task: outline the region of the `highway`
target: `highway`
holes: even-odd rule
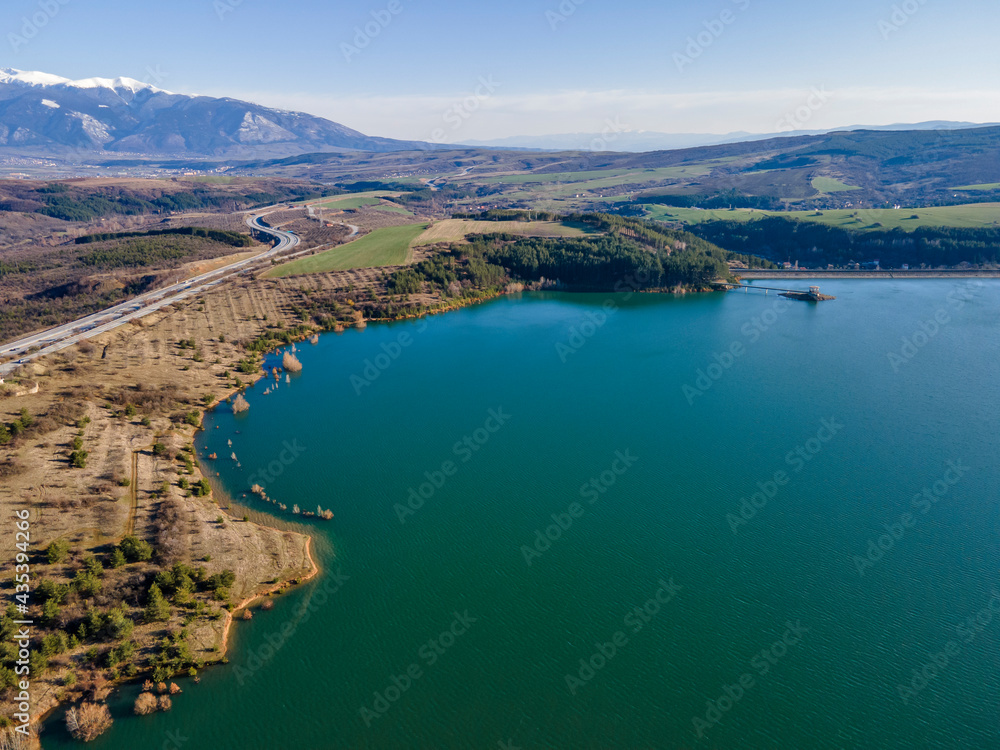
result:
[[[257,255],[163,288],[150,291],[104,310],[0,346],[0,359],[15,356],[16,360],[0,365],[0,377],[7,375],[21,365],[39,357],[57,352],[88,338],[110,331],[131,321],[149,314],[166,306],[199,294],[237,275],[247,272],[248,268],[297,246],[300,241],[297,235],[262,225],[261,219],[280,208],[275,206],[248,214],[245,221],[248,226],[278,240],[272,248]],[[36,352],[28,353],[31,348],[37,348]]]

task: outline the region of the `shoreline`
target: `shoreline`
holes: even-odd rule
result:
[[[881,279],[904,280],[975,278],[1000,278],[1000,270],[921,270],[917,269],[884,271],[839,271],[812,269],[802,269],[798,271],[779,271],[732,269],[739,278],[749,280],[799,280],[822,279],[860,280]]]
[[[222,619],[218,658],[203,663],[205,668],[228,662],[227,655],[232,645],[235,616],[256,602],[276,594],[282,593],[316,578],[322,571],[313,554],[313,538],[311,534],[296,532],[305,538],[304,558],[308,563],[308,570],[272,584],[268,584],[233,605]],[[448,300],[423,311],[391,318],[364,318],[347,327],[364,330],[368,323],[390,323],[405,320],[413,320],[460,310],[472,306],[532,291],[574,293],[601,293],[602,290],[560,287],[534,289],[528,288],[506,288],[483,292],[479,295]],[[268,378],[267,372],[263,370],[252,375],[241,387],[232,386],[211,406],[192,406],[201,414],[201,423],[195,430],[192,439],[197,440],[197,434],[205,429],[204,422],[207,414],[232,400],[238,394],[242,394]],[[68,701],[60,700],[32,719],[32,725],[41,727]],[[687,290],[649,289],[632,292],[674,295],[714,291],[710,289]],[[214,485],[217,478],[199,461],[195,461],[195,477],[200,476]],[[295,337],[291,343],[303,343],[318,334],[343,332],[335,330],[321,330]],[[123,686],[148,677],[150,673],[144,672],[136,677],[118,682],[113,689],[119,689]],[[290,344],[277,341],[275,346],[259,353],[264,357],[283,349]],[[234,522],[240,520],[230,513],[230,507],[218,510]],[[275,529],[273,525],[253,521],[257,525]],[[37,734],[33,739],[36,747],[41,747]],[[615,294],[615,290],[603,290],[604,293]]]
[[[235,618],[234,613],[244,611],[255,602],[279,593],[283,593],[311,580],[320,574],[321,570],[312,553],[312,536],[306,535],[305,556],[310,565],[310,570],[303,576],[298,576],[270,585],[239,602],[230,609],[224,619],[222,629],[222,637],[219,648],[220,662],[226,658]]]

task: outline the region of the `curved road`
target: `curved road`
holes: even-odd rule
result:
[[[268,251],[161,289],[150,291],[107,309],[0,346],[0,358],[21,355],[19,359],[0,365],[0,377],[12,372],[20,365],[36,358],[57,352],[75,344],[81,340],[112,330],[132,320],[142,317],[163,307],[201,293],[247,270],[251,266],[297,246],[301,240],[294,234],[263,225],[260,219],[269,214],[258,211],[248,215],[245,222],[248,226],[277,240],[276,244]],[[280,208],[276,206],[263,210],[269,213]],[[27,350],[37,346],[37,351],[28,355]]]

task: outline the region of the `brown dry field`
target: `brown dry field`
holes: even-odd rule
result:
[[[230,590],[231,611],[214,609],[219,618],[199,617],[186,627],[194,661],[210,664],[224,657],[229,630],[241,607],[316,573],[309,551],[309,527],[288,514],[280,517],[242,506],[215,487],[210,497],[190,497],[178,485],[183,476],[193,485],[203,477],[213,481],[211,461],[185,476],[181,459],[197,432],[182,419],[190,411],[204,412],[203,395],[214,394],[218,408],[230,408],[224,399],[234,394],[235,363],[247,355],[243,345],[281,321],[287,328],[300,322],[295,312],[316,299],[339,293],[342,305],[349,288],[386,294],[385,280],[395,266],[268,280],[240,277],[185,302],[175,304],[37,362],[23,376],[40,387],[36,394],[0,397],[0,423],[12,423],[23,409],[47,425],[0,449],[0,513],[11,519],[16,510],[30,510],[33,586],[43,578],[68,583],[88,554],[104,559],[125,534],[136,534],[158,550],[152,561],[104,571],[104,590],[86,602],[73,591],[63,614],[66,629],[92,605],[103,610],[124,601],[136,626],[132,637],[141,661],[165,635],[180,631],[182,611],[175,607],[170,622],[142,624],[143,597],[153,574],[176,562],[205,567],[208,575],[231,569],[237,578]],[[105,682],[108,670],[84,661],[89,643],[50,658],[50,669],[32,681],[33,716],[40,717],[61,703],[87,696]],[[10,534],[0,535],[0,585],[10,588],[16,551],[12,525]],[[68,458],[83,415],[91,418],[82,431],[87,468],[71,468]],[[397,217],[364,210],[351,217],[365,232]],[[50,566],[43,551],[58,538],[70,543],[68,560]],[[442,302],[437,294],[415,295],[413,303],[431,305]],[[293,216],[290,221],[328,230],[315,221]],[[10,693],[0,701],[0,711],[11,715]],[[177,346],[182,339],[196,342],[199,362],[192,349]],[[62,684],[69,671],[77,676],[75,687]],[[125,404],[134,404],[138,411],[130,418],[123,413]],[[167,446],[165,455],[153,455],[154,442]],[[421,248],[414,262],[430,255],[432,248]],[[254,429],[252,398],[246,427]],[[362,313],[356,310],[353,323],[363,325]],[[348,230],[336,226],[338,242]],[[291,507],[297,498],[280,498]]]
[[[73,566],[50,566],[35,556],[36,576],[59,578],[69,575],[86,553],[106,553],[124,534],[133,532],[160,549],[165,515],[169,526],[169,560],[205,566],[210,575],[229,568],[237,574],[231,600],[242,601],[278,582],[301,578],[311,571],[301,524],[280,523],[280,529],[226,517],[227,499],[216,490],[210,498],[184,497],[178,486],[180,463],[152,453],[153,442],[162,442],[171,454],[192,443],[195,428],[178,422],[178,414],[202,409],[201,397],[208,392],[221,398],[233,391],[222,373],[246,354],[236,342],[258,336],[270,321],[295,321],[290,308],[305,301],[304,289],[324,289],[378,283],[381,269],[295,279],[295,283],[243,280],[222,286],[198,299],[169,307],[147,317],[40,362],[30,375],[41,387],[37,394],[0,399],[0,422],[12,422],[23,407],[36,416],[58,409],[90,416],[83,440],[89,455],[86,469],[71,469],[67,457],[78,427],[66,417],[51,431],[20,442],[15,449],[0,447],[0,460],[13,460],[20,471],[0,480],[0,513],[10,519],[15,510],[29,509],[33,552],[40,553],[56,538],[71,542]],[[56,705],[58,696],[68,700],[78,694],[59,684],[70,667],[78,674],[80,690],[102,670],[86,670],[72,663],[87,649],[87,645],[52,658],[52,669],[33,683],[33,710],[40,714]],[[214,621],[199,620],[189,627],[191,645],[197,659],[209,662],[223,657],[220,648],[229,615]],[[169,624],[137,625],[134,638],[143,649],[167,631],[179,627],[178,615]],[[9,587],[15,550],[13,532],[0,536],[4,583]],[[126,403],[136,403],[139,412],[131,419],[114,415],[104,406],[110,402],[119,409]],[[192,350],[176,348],[180,339],[192,339],[199,343],[204,362],[194,362]],[[152,563],[127,566],[133,577],[156,570]],[[171,485],[166,497],[157,493],[165,481]],[[116,484],[122,477],[133,480],[127,489]],[[201,476],[197,467],[189,480],[196,483]],[[139,423],[144,415],[152,420],[148,428]],[[254,427],[252,408],[247,425]],[[110,591],[106,604],[116,603]]]

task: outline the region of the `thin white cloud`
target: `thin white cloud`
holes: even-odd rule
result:
[[[823,87],[727,91],[655,93],[626,90],[583,91],[575,90],[528,94],[506,93],[500,80],[494,93],[476,97],[470,92],[429,96],[327,96],[310,93],[270,92],[225,92],[230,96],[280,108],[302,111],[328,118],[369,134],[396,138],[456,142],[512,136],[601,131],[610,118],[629,129],[675,133],[770,132],[793,129],[824,129],[858,124],[877,125],[934,120],[957,120],[975,122],[1000,122],[1000,90],[928,90],[915,87]],[[812,94],[818,90],[825,94],[819,98]]]

